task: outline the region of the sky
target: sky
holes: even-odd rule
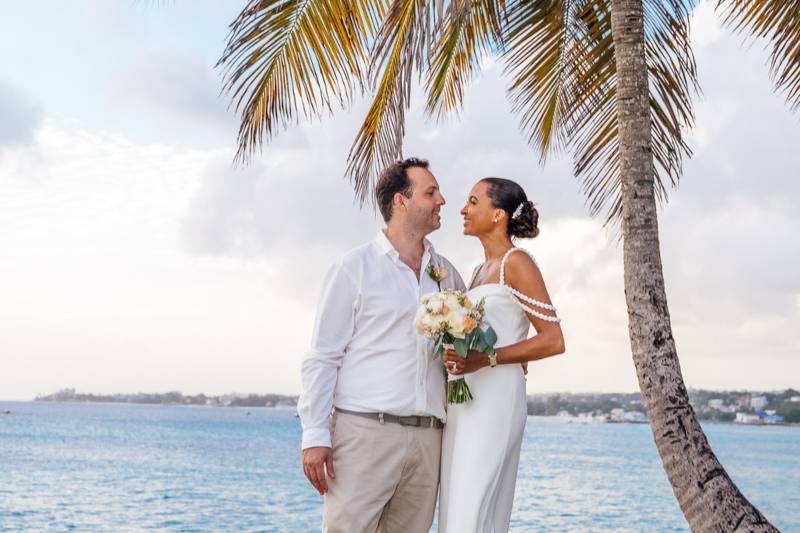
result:
[[[365,99],[320,121],[299,124],[282,133],[246,168],[233,166],[238,121],[221,92],[221,74],[214,66],[224,47],[228,26],[244,3],[93,1],[43,1],[4,6],[0,43],[0,400],[26,400],[70,386],[82,392],[299,393],[301,360],[309,345],[316,303],[325,271],[341,254],[373,238],[382,225],[371,208],[360,208],[344,175],[347,154],[368,106]],[[771,88],[763,43],[746,43],[720,26],[709,4],[702,4],[693,16],[693,39],[703,93],[696,100],[696,126],[689,137],[694,154],[660,216],[662,251],[670,311],[685,383],[694,388],[773,390],[800,386],[800,212],[792,206],[800,190],[800,119]],[[527,392],[626,392],[638,390],[628,339],[620,244],[587,209],[566,155],[541,163],[520,133],[504,94],[502,64],[488,59],[467,94],[463,113],[440,123],[425,118],[422,93],[414,92],[403,153],[428,158],[446,199],[442,227],[429,238],[466,276],[483,258],[478,240],[462,236],[459,211],[472,184],[488,174],[519,180],[540,211],[540,237],[520,243],[535,254],[562,320],[567,354],[531,364]]]

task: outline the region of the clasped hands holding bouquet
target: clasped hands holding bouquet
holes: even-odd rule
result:
[[[474,372],[489,365],[488,355],[483,352],[472,350],[469,351],[466,358],[461,356],[453,349],[446,349],[444,353],[444,361],[445,367],[449,374],[456,375],[462,375]],[[521,363],[525,375],[527,376],[528,372],[528,362]]]

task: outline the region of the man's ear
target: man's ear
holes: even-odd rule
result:
[[[407,209],[406,204],[407,198],[402,194],[398,192],[394,194],[393,199],[393,211],[402,210],[404,213]]]

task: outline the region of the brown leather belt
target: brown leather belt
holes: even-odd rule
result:
[[[444,424],[437,418],[433,416],[419,416],[415,415],[405,416],[400,416],[383,413],[369,413],[352,411],[344,409],[335,408],[336,412],[367,418],[383,423],[396,423],[405,426],[419,427],[439,429],[443,428]]]

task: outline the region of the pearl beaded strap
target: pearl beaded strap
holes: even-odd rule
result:
[[[557,323],[561,321],[559,317],[546,315],[526,305],[518,300],[522,300],[530,304],[555,313],[556,309],[555,306],[531,298],[510,286],[505,283],[505,274],[504,269],[505,263],[510,254],[518,249],[528,254],[532,261],[538,266],[534,257],[526,249],[520,248],[511,248],[506,253],[502,259],[500,267],[500,283],[515,300],[524,311],[543,320]]]

